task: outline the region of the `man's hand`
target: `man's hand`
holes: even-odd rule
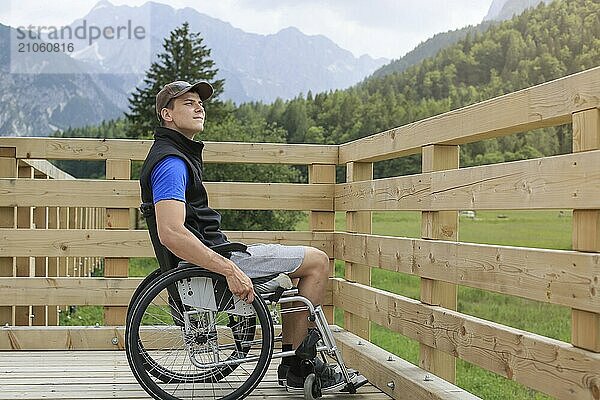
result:
[[[230,273],[226,274],[227,283],[229,288],[232,293],[249,304],[253,303],[254,297],[254,288],[251,280],[236,264],[229,260],[227,260],[231,265]]]
[[[252,303],[254,299],[254,288],[250,279],[235,263],[211,250],[207,247],[184,226],[185,214],[185,204],[177,200],[162,200],[155,204],[156,219],[159,239],[170,251],[180,258],[225,276],[227,280],[228,286],[232,293],[248,303]]]

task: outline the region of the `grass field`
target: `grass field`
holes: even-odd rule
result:
[[[465,242],[571,250],[572,220],[572,211],[479,211],[474,219],[460,217],[459,240]],[[467,314],[564,341],[570,342],[570,309],[566,308],[465,287],[458,287],[458,311]],[[457,365],[457,385],[484,399],[511,399],[526,400],[551,398],[540,393],[459,359]],[[420,238],[420,212],[373,212],[373,234]],[[372,342],[383,348],[396,354],[413,363],[418,364],[419,347],[417,342],[372,323]],[[420,290],[419,278],[395,272],[372,269],[372,286],[409,297],[418,299]],[[336,231],[342,231],[345,227],[344,213],[336,213]],[[343,276],[344,263],[336,259],[336,276]],[[343,326],[343,312],[336,309],[336,323]],[[309,224],[305,221],[298,226],[297,230],[307,230]]]
[[[571,249],[572,215],[571,211],[486,211],[478,212],[475,219],[461,217],[459,235],[460,241],[467,242],[558,249]],[[458,310],[467,314],[564,341],[570,342],[570,310],[565,307],[556,306],[459,286],[458,295]],[[484,399],[510,399],[523,400],[550,398],[523,386],[458,359],[457,366],[457,385]],[[373,234],[412,237],[420,237],[420,212],[373,212]],[[419,350],[416,342],[372,323],[372,341],[381,347],[396,354],[417,365]],[[376,269],[372,270],[372,286],[417,299],[419,295],[419,281],[418,277]],[[74,315],[61,315],[61,325],[86,325],[103,324],[102,307],[80,307]],[[130,260],[130,276],[144,276],[157,267],[155,259],[138,259]],[[337,213],[336,218],[336,231],[343,231],[345,227],[344,213]],[[339,259],[336,263],[336,276],[343,276],[344,264]],[[336,309],[336,323],[343,326],[343,312]],[[308,221],[304,220],[297,225],[296,230],[308,230]]]

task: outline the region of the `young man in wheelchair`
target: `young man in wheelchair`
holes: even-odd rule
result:
[[[161,125],[155,129],[155,141],[141,170],[140,181],[143,202],[154,206],[155,223],[149,223],[149,230],[155,252],[162,271],[171,268],[183,260],[225,276],[230,292],[249,303],[254,301],[254,290],[251,278],[281,273],[288,274],[298,288],[299,294],[310,300],[315,306],[322,303],[329,272],[329,258],[323,251],[307,246],[287,246],[276,244],[260,244],[238,247],[237,243],[230,245],[226,236],[220,229],[221,218],[219,213],[209,207],[207,193],[202,180],[202,158],[203,142],[193,140],[194,136],[203,131],[206,115],[203,103],[211,97],[213,89],[208,82],[199,82],[193,85],[183,81],[176,81],[166,85],[156,96],[156,114]],[[309,320],[307,312],[296,312],[282,315],[283,352],[297,349],[307,336]],[[305,378],[301,366],[302,360],[297,356],[283,358],[278,370],[278,378],[290,389],[302,390]],[[317,358],[313,361],[320,372],[322,388],[337,386],[344,381],[343,375],[332,365],[325,364]],[[225,251],[215,251],[210,248],[220,248]]]

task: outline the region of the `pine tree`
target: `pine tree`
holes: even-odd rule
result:
[[[130,138],[148,138],[152,137],[154,127],[158,125],[155,110],[155,97],[165,84],[173,81],[180,80],[192,83],[202,80],[210,82],[214,89],[214,93],[207,107],[212,117],[217,119],[223,112],[223,104],[218,99],[219,94],[223,93],[224,79],[215,79],[218,71],[213,60],[210,59],[211,50],[202,44],[203,40],[199,33],[190,32],[189,25],[186,21],[182,26],[173,30],[163,43],[164,52],[158,55],[158,60],[152,64],[147,72],[142,87],[137,87],[135,91],[130,98],[129,113],[125,113],[128,121],[126,135]]]

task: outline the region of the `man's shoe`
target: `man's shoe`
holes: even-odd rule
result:
[[[281,387],[286,385],[286,379],[287,373],[290,367],[291,366],[281,363],[278,367],[277,373],[278,377],[278,383]]]

